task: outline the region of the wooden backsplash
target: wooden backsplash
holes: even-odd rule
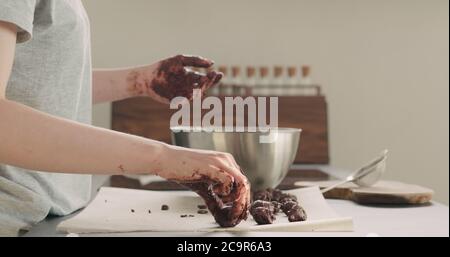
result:
[[[313,164],[329,164],[328,135],[327,112],[327,105],[324,96],[293,96],[279,97],[279,127],[284,127],[301,128],[300,146],[294,163]],[[171,143],[169,124],[171,115],[177,110],[170,110],[168,106],[163,104],[158,103],[148,98],[134,98],[113,103],[112,114],[112,129],[114,130]]]

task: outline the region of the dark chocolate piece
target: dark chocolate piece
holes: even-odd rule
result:
[[[274,217],[272,213],[268,208],[261,207],[257,207],[253,209],[252,215],[254,219],[259,225],[266,224],[272,224],[274,219]]]
[[[267,208],[272,213],[274,213],[274,207],[272,203],[267,201],[258,200],[253,202],[250,208],[250,212],[253,216],[252,211],[253,210],[259,207]]]
[[[288,218],[289,221],[292,222],[304,221],[308,218],[307,217],[306,213],[303,208],[298,205],[296,205],[290,209],[287,214]]]
[[[289,222],[303,221],[307,219],[306,213],[302,207],[298,205],[297,196],[287,193],[283,193],[281,190],[269,188],[267,189],[258,191],[253,194],[253,202],[250,209],[250,213],[258,224],[268,224],[272,223],[275,218],[275,216],[278,212],[283,211],[287,215]]]
[[[274,214],[278,214],[276,213],[280,212],[282,204],[281,206],[281,203],[280,203],[276,201],[272,201],[271,203],[272,203],[274,210],[273,209]]]
[[[294,206],[298,205],[298,203],[290,200],[288,201],[286,201],[281,204],[281,208],[283,212],[287,215],[288,211],[292,209]]]
[[[169,206],[165,204],[161,206],[161,210],[165,210],[163,211],[168,210],[169,210]]]
[[[266,201],[271,201],[272,196],[271,192],[270,192],[266,190],[260,190],[262,191],[258,191],[253,194],[253,200],[255,201],[259,200]]]
[[[271,190],[272,196],[272,201],[275,201],[279,202],[281,197],[283,194],[281,190],[277,189],[269,189],[267,190]]]
[[[296,196],[292,195],[293,194],[284,193],[280,195],[279,202],[284,203],[282,202],[288,201],[292,201],[297,202],[297,200]]]

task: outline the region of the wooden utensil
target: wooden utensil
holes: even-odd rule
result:
[[[347,183],[339,186],[325,193],[324,194],[325,198],[351,200],[361,204],[424,204],[430,202],[434,193],[434,190],[420,186],[393,181],[380,181],[370,187],[360,187],[352,183]],[[322,189],[330,186],[340,181],[336,180],[331,180],[327,181],[299,181],[294,184],[300,187],[318,186]]]

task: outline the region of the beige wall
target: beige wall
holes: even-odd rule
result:
[[[323,85],[329,104],[330,133],[332,165],[353,169],[384,148],[391,149],[386,178],[421,184],[436,189],[436,199],[448,204],[449,143],[449,103],[448,0],[339,0],[300,1],[296,0],[271,1],[265,0],[252,1],[234,0],[223,1],[201,0],[180,1],[160,0],[156,1],[140,0],[97,0],[85,1],[92,23],[94,58],[94,66],[115,67],[126,65],[143,64],[177,53],[201,54],[224,64],[312,64],[314,78]],[[96,107],[94,118],[97,125],[109,126],[109,105]]]

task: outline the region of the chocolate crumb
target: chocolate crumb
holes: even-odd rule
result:
[[[191,214],[189,215],[187,216],[189,217],[195,217],[195,216]]]
[[[169,210],[169,206],[165,204],[161,206],[161,210],[165,210],[163,211],[168,210]]]
[[[151,210],[148,210],[148,213],[151,214]]]
[[[198,205],[198,207],[197,205],[198,209],[207,209],[207,206],[205,205]]]
[[[189,215],[183,214],[185,215],[180,215],[181,218],[184,218],[188,216]]]
[[[208,212],[208,211],[204,209],[201,209],[196,212],[199,214],[207,214]]]
[[[133,209],[131,209],[131,212],[134,213],[136,211]]]

